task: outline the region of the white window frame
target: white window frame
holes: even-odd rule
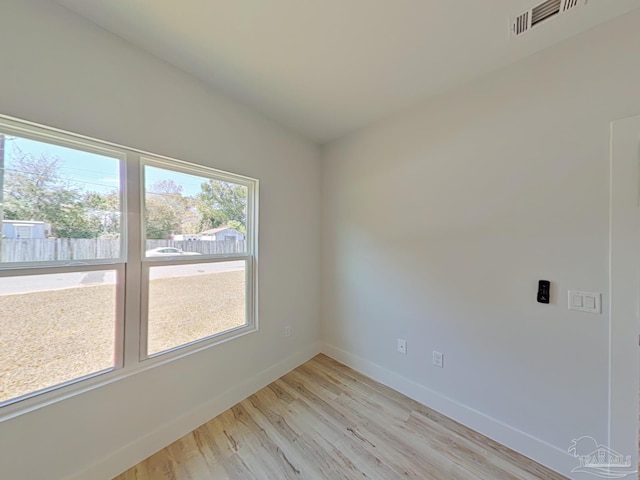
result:
[[[195,257],[147,257],[141,254],[141,318],[148,319],[149,299],[149,272],[152,267],[238,261],[245,261],[245,324],[241,326],[205,337],[173,348],[149,355],[148,350],[148,321],[141,322],[139,345],[139,361],[145,361],[163,355],[169,355],[174,352],[198,349],[203,342],[219,343],[257,329],[257,317],[255,309],[255,270],[256,224],[255,220],[257,180],[231,174],[206,167],[154,156],[145,155],[140,158],[140,185],[145,186],[144,170],[146,166],[192,175],[197,175],[205,178],[233,183],[247,188],[247,219],[246,252],[234,254],[208,254]],[[146,251],[146,241],[145,222],[142,220],[140,254]],[[143,206],[145,190],[143,186],[140,192],[140,201]]]
[[[43,389],[0,403],[0,422],[135,374],[253,332],[258,331],[258,209],[259,183],[257,179],[225,172],[200,164],[190,163],[40,125],[0,114],[0,132],[47,143],[120,159],[121,245],[119,258],[75,261],[23,262],[0,263],[0,278],[4,277],[85,271],[115,270],[117,279],[115,312],[116,320],[114,367]],[[196,258],[156,257],[145,258],[143,204],[144,184],[143,165],[149,165],[239,184],[248,187],[246,251],[243,255],[203,255]],[[231,261],[245,260],[246,325],[148,356],[146,349],[146,316],[149,268],[153,266]]]

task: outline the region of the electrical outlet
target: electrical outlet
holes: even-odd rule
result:
[[[286,326],[284,329],[284,336],[286,337],[290,337],[291,335],[291,326]]]
[[[444,368],[444,354],[440,352],[436,351],[433,351],[433,365],[436,367],[440,368]]]
[[[407,344],[406,340],[402,339],[397,339],[397,351],[402,354],[407,354]]]

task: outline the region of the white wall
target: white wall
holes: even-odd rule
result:
[[[566,474],[578,462],[566,454],[571,439],[590,434],[602,443],[608,442],[609,296],[609,125],[612,120],[640,112],[640,12],[635,12],[406,112],[325,146],[323,180],[323,298],[322,331],[326,352]],[[603,315],[567,311],[567,289],[603,292]],[[537,280],[552,281],[552,304],[536,304]],[[432,367],[431,351],[445,352],[445,369]],[[396,338],[408,339],[408,355],[396,354]],[[636,446],[629,444],[623,454],[636,456]]]
[[[258,178],[260,182],[260,331],[19,417],[0,423],[0,477],[10,479],[61,479],[72,475],[93,480],[112,476],[301,363],[318,350],[318,267],[319,151],[315,145],[211,91],[170,66],[134,48],[92,24],[47,1],[3,0],[0,18],[0,113],[14,116],[101,139]],[[296,228],[296,242],[280,242],[279,232]],[[293,325],[292,337],[284,339],[283,326]]]

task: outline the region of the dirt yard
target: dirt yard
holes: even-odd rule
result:
[[[100,285],[41,292],[0,296],[0,402],[112,367],[114,363],[115,337],[115,286]],[[245,284],[243,270],[155,280],[151,283],[149,323],[149,353],[152,354],[220,332],[243,325],[245,321]]]

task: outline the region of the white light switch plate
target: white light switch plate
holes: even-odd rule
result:
[[[574,291],[568,290],[568,309],[584,312],[601,314],[601,293],[578,291]]]

